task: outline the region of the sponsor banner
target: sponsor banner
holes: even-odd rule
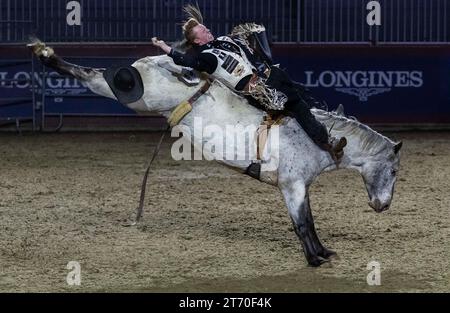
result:
[[[403,57],[372,54],[370,57],[357,55],[349,49],[349,55],[311,56],[290,55],[277,57],[275,61],[288,71],[293,79],[306,85],[318,100],[326,101],[330,109],[335,109],[340,103],[344,105],[346,113],[366,122],[379,123],[450,123],[450,58],[439,56],[408,56],[406,53]],[[40,74],[35,73],[35,80],[38,92],[36,101],[40,101],[42,85],[46,84],[46,112],[51,113],[78,114],[136,114],[114,100],[100,97],[92,93],[81,83],[73,79],[60,77],[57,73],[50,71],[46,80],[42,81]],[[0,118],[9,117],[23,117],[32,115],[31,92],[31,65],[28,59],[21,61],[0,61]],[[71,58],[67,61],[85,66],[100,67],[107,67],[114,64],[132,64],[136,59],[126,58]],[[11,82],[10,79],[18,79],[18,82]]]
[[[116,101],[96,95],[80,82],[72,78],[61,77],[59,74],[52,70],[48,69],[46,80],[42,80],[42,67],[37,65],[37,71],[33,74],[31,70],[31,63],[27,60],[21,61],[0,62],[0,118],[13,117],[27,117],[32,116],[32,80],[34,77],[34,84],[36,91],[36,101],[41,103],[43,86],[45,83],[45,113],[52,113],[75,114],[130,114],[134,116],[135,112],[125,107]],[[106,67],[116,64],[130,64],[136,60],[132,59],[90,59],[68,58],[67,61],[84,66],[95,67]]]
[[[376,57],[354,56],[350,54],[346,56],[328,57],[281,57],[276,60],[281,66],[287,70],[293,79],[307,86],[318,100],[325,101],[330,109],[334,109],[340,104],[344,105],[346,113],[366,121],[384,123],[401,122],[450,123],[450,59],[426,57]]]

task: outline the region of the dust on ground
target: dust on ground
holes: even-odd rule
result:
[[[339,258],[318,268],[307,267],[278,188],[266,185],[213,162],[203,161],[175,161],[170,158],[171,138],[166,140],[150,174],[144,218],[138,227],[123,227],[138,203],[141,180],[148,159],[160,135],[156,133],[69,133],[32,135],[0,134],[0,291],[61,291],[212,292],[216,291],[243,292],[347,292],[351,291],[374,292],[429,292],[450,291],[450,181],[450,133],[431,132],[427,133],[397,133],[390,136],[403,141],[401,167],[393,204],[389,211],[377,215],[367,204],[367,196],[360,174],[346,170],[323,174],[312,186],[311,203],[319,236],[326,246],[338,252]],[[367,286],[367,265],[372,259],[381,263],[381,286]],[[68,261],[78,261],[81,265],[81,287],[67,286]]]

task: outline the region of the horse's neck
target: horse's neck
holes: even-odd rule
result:
[[[362,166],[367,162],[371,161],[375,157],[364,149],[364,145],[362,142],[362,138],[354,133],[350,132],[351,133],[340,132],[334,133],[336,132],[331,131],[331,136],[339,138],[344,136],[347,140],[347,144],[344,150],[344,155],[339,165],[339,168],[354,169],[360,170]]]
[[[325,125],[330,132],[332,136],[337,138],[346,137],[347,139],[347,145],[344,149],[344,157],[339,167],[350,168],[359,168],[365,163],[377,157],[378,154],[392,143],[390,139],[378,133],[366,125],[343,115],[344,113],[330,112],[314,108],[311,111],[318,120]]]

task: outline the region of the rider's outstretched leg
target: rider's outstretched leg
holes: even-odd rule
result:
[[[306,103],[300,100],[296,101],[291,101],[287,102],[285,106],[285,110],[289,112],[299,123],[307,134],[317,145],[322,146],[329,143],[329,136],[326,127],[318,121],[317,121],[311,112]]]
[[[300,100],[296,101],[291,101],[285,104],[285,108],[298,122],[307,134],[315,143],[318,146],[322,149],[329,152],[335,162],[338,163],[343,155],[343,149],[347,144],[345,137],[343,137],[338,140],[329,136],[327,128],[315,118],[305,102]]]

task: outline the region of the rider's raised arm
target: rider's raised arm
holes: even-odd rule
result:
[[[152,40],[152,44],[162,49],[169,56],[173,59],[174,63],[178,65],[183,66],[189,67],[201,72],[206,72],[212,74],[216,70],[217,66],[217,59],[213,55],[204,53],[188,54],[179,52],[169,46],[163,41],[153,37]]]
[[[213,55],[209,54],[202,53],[194,54],[182,53],[172,48],[168,54],[173,60],[175,64],[192,68],[198,71],[202,72],[206,72],[212,74],[216,70],[217,66],[217,59]]]

